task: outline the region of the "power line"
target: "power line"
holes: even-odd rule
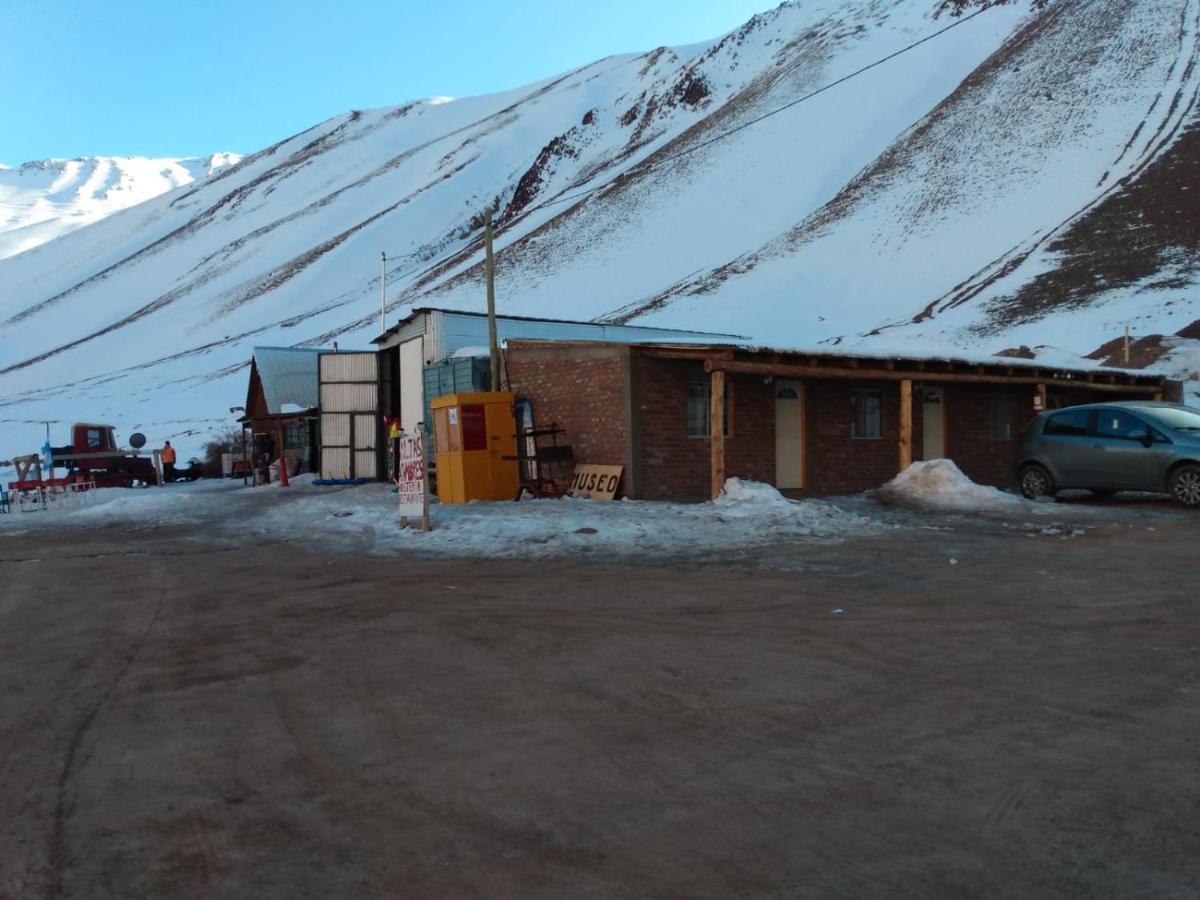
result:
[[[644,171],[649,171],[689,155],[816,97],[859,76],[899,57],[961,26],[988,11],[989,7],[984,6],[970,14],[957,19],[948,25],[864,66],[783,105],[670,155],[657,159],[650,159],[640,164]],[[547,200],[526,209],[521,215],[527,215],[548,207],[581,199],[603,190],[629,175],[636,166],[617,174],[602,184],[567,195]],[[431,268],[462,252],[463,247],[427,266]],[[798,61],[777,74],[776,81],[798,66]],[[417,271],[418,266],[403,273],[402,278]],[[405,256],[402,252],[388,255]]]

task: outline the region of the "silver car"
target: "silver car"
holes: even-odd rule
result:
[[[1023,494],[1030,499],[1053,495],[1064,489],[1085,489],[1102,496],[1124,491],[1168,493],[1183,506],[1200,508],[1200,410],[1166,402],[1134,401],[1083,405],[1045,412],[1036,417],[1019,439],[1016,458],[1018,481]]]

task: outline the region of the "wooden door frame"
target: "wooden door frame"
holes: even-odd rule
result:
[[[941,399],[939,404],[941,423],[941,454],[940,458],[948,458],[948,440],[949,436],[948,427],[948,394],[946,385],[939,385],[921,384],[922,400],[922,459],[928,461],[925,451],[926,437],[925,431],[927,420],[925,414],[925,403],[924,398],[925,392],[932,390],[937,391]]]
[[[800,474],[802,485],[798,488],[777,488],[781,490],[807,490],[810,484],[809,457],[807,442],[808,430],[808,410],[807,385],[804,381],[787,378],[772,380],[771,388],[775,417],[775,483],[779,482],[778,435],[778,393],[781,384],[794,386],[797,390],[800,407],[801,445]]]

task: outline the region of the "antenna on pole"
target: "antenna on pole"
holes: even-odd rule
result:
[[[484,211],[485,268],[486,274],[488,330],[491,377],[491,390],[496,391],[500,390],[500,359],[497,338],[497,330],[495,304],[494,264],[492,219],[494,210],[490,207]]]
[[[386,277],[387,271],[386,267],[387,261],[386,252],[381,252],[381,325],[380,334],[386,333]]]

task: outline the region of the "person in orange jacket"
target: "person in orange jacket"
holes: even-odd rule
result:
[[[170,482],[175,480],[176,471],[175,473],[176,452],[168,439],[160,452],[160,456],[162,464],[164,481]]]

